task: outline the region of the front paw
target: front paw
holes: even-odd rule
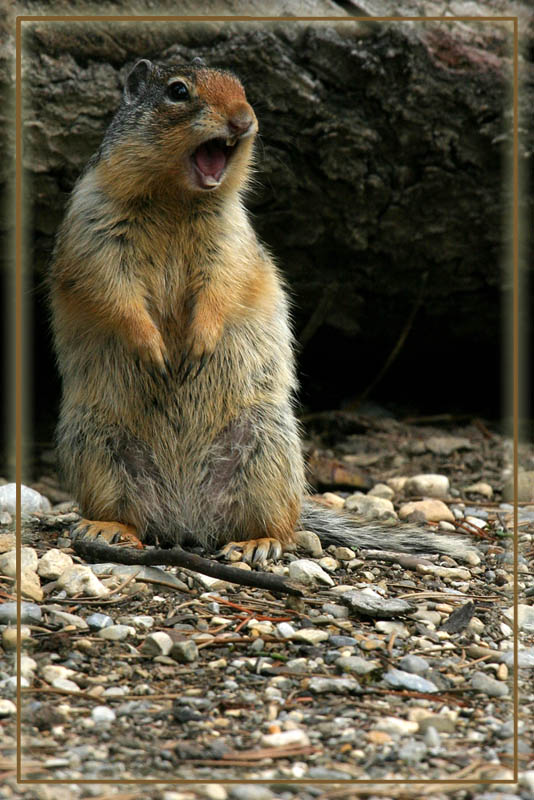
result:
[[[190,338],[186,344],[182,357],[178,366],[177,373],[180,384],[184,384],[186,380],[196,380],[213,355],[214,347],[211,347],[205,340],[196,338]]]

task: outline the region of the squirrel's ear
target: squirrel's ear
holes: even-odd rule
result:
[[[153,69],[153,65],[148,59],[140,59],[134,66],[128,75],[126,79],[124,90],[124,97],[127,103],[133,102],[138,96],[146,84],[147,80]]]

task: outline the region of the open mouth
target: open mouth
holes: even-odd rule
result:
[[[238,137],[229,137],[225,139],[221,137],[217,137],[206,141],[196,148],[192,155],[192,162],[194,167],[194,171],[200,188],[209,189],[217,187],[220,183],[228,163],[235,151],[238,140]]]

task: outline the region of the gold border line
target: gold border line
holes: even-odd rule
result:
[[[22,537],[21,514],[22,452],[22,242],[22,112],[21,93],[22,63],[21,40],[21,22],[17,17],[16,24],[16,83],[15,92],[16,102],[15,125],[15,154],[16,158],[15,173],[16,190],[15,195],[15,364],[15,471],[16,493],[16,567],[17,590],[16,594],[17,614],[17,681],[16,690],[18,711],[16,724],[17,744],[16,762],[17,766],[17,781],[21,780],[22,761],[21,734],[21,711],[22,707],[21,696],[21,608],[22,598],[20,589],[22,572],[21,557]]]
[[[514,614],[513,669],[514,673],[513,686],[513,699],[514,717],[513,721],[514,739],[514,779],[518,782],[519,691],[518,670],[518,646],[519,630],[518,607],[519,586],[518,573],[519,538],[518,531],[518,479],[519,399],[519,166],[518,149],[519,127],[519,92],[518,77],[519,57],[518,18],[514,22],[514,57],[513,80],[513,335],[513,460],[513,527],[514,531],[513,544],[514,584]]]
[[[16,17],[16,151],[15,239],[16,249],[16,271],[15,294],[16,320],[15,326],[16,354],[15,397],[16,402],[15,421],[16,485],[17,579],[17,701],[19,712],[17,716],[17,784],[48,785],[84,784],[111,785],[147,784],[151,785],[220,783],[225,784],[267,784],[326,785],[339,784],[350,786],[359,784],[380,785],[442,785],[466,786],[492,785],[496,779],[463,778],[456,780],[452,777],[432,780],[416,779],[341,779],[337,780],[321,779],[312,780],[302,779],[219,779],[215,781],[204,778],[175,780],[171,778],[103,779],[30,780],[22,778],[20,665],[21,659],[21,538],[22,414],[22,244],[23,238],[22,215],[22,22],[90,22],[101,21],[124,22],[151,22],[188,21],[211,22],[215,21],[276,22],[280,21],[329,22],[433,22],[482,21],[513,22],[514,57],[513,82],[513,269],[514,280],[513,301],[513,343],[514,527],[514,702],[514,779],[498,779],[499,784],[515,784],[518,779],[518,717],[519,703],[517,665],[518,651],[518,532],[517,481],[518,455],[518,408],[519,404],[518,357],[518,279],[519,249],[518,245],[519,189],[518,164],[518,122],[519,110],[518,67],[519,18],[515,16],[385,17],[347,17],[327,16],[323,17],[219,16],[71,16],[21,15]]]

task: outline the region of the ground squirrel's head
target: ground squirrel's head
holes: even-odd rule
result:
[[[225,189],[237,189],[244,183],[251,157],[253,141],[258,128],[256,117],[239,80],[230,72],[205,68],[196,58],[190,66],[162,67],[144,59],[137,62],[126,79],[121,105],[106,134],[101,151],[101,158],[127,181],[148,186],[152,182],[167,182],[188,192],[198,194]]]

